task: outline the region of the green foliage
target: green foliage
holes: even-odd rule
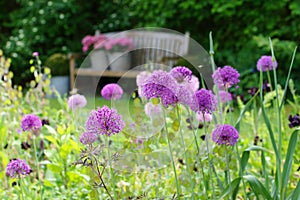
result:
[[[45,61],[45,66],[50,68],[51,70],[51,75],[54,76],[68,76],[69,74],[69,63],[68,56],[64,54],[60,53],[56,53],[52,55]]]

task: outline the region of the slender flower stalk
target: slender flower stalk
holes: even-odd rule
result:
[[[113,192],[114,196],[115,199],[119,199],[118,198],[116,190],[115,176],[114,173],[112,166],[112,161],[110,149],[109,138],[106,139],[107,147],[108,159],[110,170],[111,181],[112,187]]]
[[[38,151],[37,153],[36,142],[36,137],[37,136],[33,135],[33,141],[34,151],[35,163],[37,171],[37,177],[39,182],[40,188],[40,196],[42,200],[43,198],[43,188],[41,179],[40,175],[39,160],[37,155]]]

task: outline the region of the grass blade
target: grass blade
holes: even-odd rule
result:
[[[226,197],[230,192],[230,188],[234,188],[238,186],[241,180],[241,177],[239,177],[235,179],[228,185],[227,186],[223,191],[220,197],[218,198],[220,199],[224,199],[224,197]]]
[[[255,193],[258,194],[262,195],[264,198],[265,199],[272,199],[271,195],[270,194],[263,185],[255,176],[251,175],[245,175],[244,178],[249,182],[250,186]]]
[[[287,189],[288,182],[292,167],[293,158],[293,154],[294,154],[297,143],[298,130],[295,130],[290,138],[290,139],[287,152],[285,161],[282,174],[282,178],[281,193],[282,197],[285,197],[286,187]]]

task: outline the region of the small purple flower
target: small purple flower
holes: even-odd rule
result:
[[[226,103],[227,102],[232,101],[232,97],[231,93],[221,90],[222,91],[219,91],[220,100],[222,103]]]
[[[212,135],[212,140],[218,144],[219,145],[226,144],[224,145],[230,146],[228,145],[234,146],[236,143],[239,137],[238,131],[232,126],[227,124],[223,124],[225,125],[217,125],[217,127],[213,130]]]
[[[199,88],[199,84],[200,86],[199,79],[195,76],[193,74],[191,80],[186,83],[190,89],[194,92],[196,92]]]
[[[146,81],[141,85],[142,95],[146,97],[147,99],[156,98],[161,98],[161,101],[164,106],[167,107],[170,105],[175,105],[178,101],[176,94],[177,88],[178,90],[178,85],[176,81],[170,74],[166,72],[161,70],[157,70],[152,73],[150,77],[148,77]]]
[[[102,95],[104,99],[109,100],[116,100],[121,98],[123,94],[123,90],[118,84],[112,83],[110,84],[108,84],[103,87],[101,91],[101,95]]]
[[[86,98],[83,95],[77,94],[70,96],[68,100],[68,104],[69,108],[74,109],[72,110],[76,110],[78,108],[82,108],[86,106],[87,102]]]
[[[189,69],[183,66],[178,66],[173,68],[171,68],[173,69],[169,72],[172,77],[175,78],[178,83],[181,83],[185,81],[185,80],[190,81],[192,78],[192,71]]]
[[[18,159],[12,159],[8,164],[6,168],[6,175],[12,178],[21,178],[22,174],[25,177],[31,173],[31,169],[24,160]]]
[[[290,128],[294,128],[295,127],[300,126],[300,118],[299,114],[294,115],[296,116],[289,115],[288,119],[290,123],[288,124]]]
[[[195,111],[200,113],[211,113],[216,109],[216,105],[217,103],[215,97],[211,91],[203,88],[195,92],[195,98],[197,103],[197,107]]]
[[[42,125],[42,123],[38,116],[37,116],[33,114],[26,114],[28,115],[24,115],[21,122],[21,127],[23,131],[33,131],[35,132],[41,129]]]
[[[268,56],[264,55],[257,61],[257,70],[260,71],[265,71],[274,70],[272,69],[277,68],[278,64],[276,60],[275,60],[273,64],[272,60],[272,56]]]
[[[227,89],[240,82],[239,78],[240,76],[240,75],[237,70],[230,66],[225,66],[222,68],[218,67],[216,71],[213,73],[212,77],[214,81],[215,84],[221,89]]]
[[[111,136],[109,135],[116,134],[120,132],[121,132],[125,125],[124,121],[122,119],[121,115],[119,115],[115,109],[111,109],[106,106],[101,107],[103,108],[98,108],[98,110],[92,110],[90,113],[88,118],[86,122],[86,126],[87,132],[97,134]]]
[[[39,55],[39,53],[37,52],[33,52],[32,56],[34,57],[38,57]]]
[[[203,114],[201,113],[202,114],[196,113],[196,119],[200,122],[204,122],[205,119],[205,122],[210,122],[212,119],[212,114],[206,113]],[[203,116],[204,114],[204,118]]]
[[[92,132],[84,132],[80,137],[80,142],[85,145],[94,143],[97,139],[97,134]]]

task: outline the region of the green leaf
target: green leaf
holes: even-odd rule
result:
[[[292,196],[292,200],[299,200],[300,194],[300,181],[298,181],[297,185],[294,191]]]
[[[265,200],[266,199],[270,199],[271,200],[272,198],[270,194],[263,185],[255,176],[251,175],[244,175],[246,176],[242,176],[249,182],[250,186],[255,193],[255,194],[259,194],[263,196]]]
[[[288,182],[292,167],[293,157],[297,143],[298,130],[295,130],[290,138],[290,139],[287,152],[285,161],[283,169],[282,176],[281,195],[284,195],[285,197],[285,193],[288,185]]]
[[[235,179],[228,185],[227,186],[222,192],[221,197],[220,195],[219,199],[224,199],[224,197],[226,197],[230,192],[230,188],[232,189],[237,187],[239,185],[241,178],[242,177],[239,177]]]
[[[242,156],[241,159],[241,167],[242,173],[243,173],[248,163],[248,162],[250,155],[250,151],[244,151]]]
[[[45,139],[57,146],[58,146],[58,144],[55,137],[54,137],[50,135],[47,135],[43,137],[45,138]]]
[[[62,171],[62,167],[57,164],[47,164],[47,168],[53,172],[60,173]]]
[[[57,135],[57,134],[56,130],[52,127],[48,125],[44,125],[45,128],[46,126],[46,128],[50,134]]]

